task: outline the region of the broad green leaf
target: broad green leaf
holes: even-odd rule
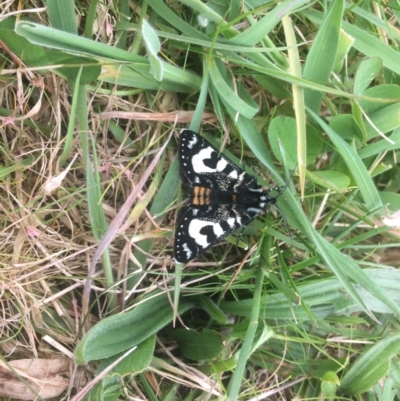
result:
[[[223,351],[224,347],[223,339],[220,333],[216,332],[215,330],[205,329],[200,332],[197,332],[193,330],[179,329],[175,330],[169,330],[169,334],[177,341],[178,346],[185,357],[197,361],[202,361],[214,358],[220,354]]]
[[[352,141],[354,140],[358,140],[362,142],[364,140],[362,132],[359,126],[353,116],[349,114],[341,114],[331,118],[329,122],[329,126],[344,139]]]
[[[102,320],[89,330],[78,345],[75,351],[75,359],[77,364],[83,364],[89,361],[107,358],[122,352],[139,344],[159,331],[159,330],[172,321],[173,315],[173,310],[170,303],[170,299],[167,294],[158,294],[155,296],[144,300],[138,305],[128,312],[106,318]],[[181,314],[195,305],[194,301],[189,301],[188,298],[182,298],[177,309],[177,313]]]
[[[322,171],[320,170],[312,171],[306,170],[306,177],[316,183],[316,184],[334,191],[338,191],[339,192],[345,190],[349,186],[351,182],[350,178],[346,175],[338,171]]]
[[[381,198],[383,203],[388,206],[388,208],[392,211],[397,211],[399,210],[400,200],[400,194],[392,192],[388,192],[382,191],[380,192],[380,196]]]
[[[390,367],[390,361],[394,356],[400,352],[400,334],[396,333],[380,340],[369,348],[351,364],[350,368],[346,373],[341,380],[340,390],[353,394],[360,394],[368,390],[376,383],[385,377]]]
[[[26,38],[10,29],[6,29],[0,28],[0,35],[1,39],[13,53],[23,61],[26,65],[33,66],[42,66],[49,65],[47,58],[46,52],[42,46],[37,45],[33,44]]]
[[[115,375],[122,377],[126,375],[134,375],[139,373],[149,367],[153,358],[156,340],[156,335],[152,335],[137,345],[137,348],[133,351],[114,367],[111,371],[107,373],[107,377]],[[97,374],[99,374],[105,369],[119,358],[122,357],[120,353],[109,358],[102,360],[101,363],[97,369]]]
[[[282,162],[282,156],[280,146],[282,146],[285,152],[286,159],[288,163],[288,169],[291,170],[297,165],[297,146],[296,123],[294,118],[288,117],[278,116],[271,121],[268,128],[268,134],[269,142],[276,158]]]
[[[317,378],[323,381],[327,381],[339,384],[339,381],[336,373],[343,369],[344,358],[338,361],[333,359],[316,359],[318,360],[310,359],[306,359],[300,362],[297,366],[294,367],[293,374],[298,375],[306,374],[308,376],[312,377]]]

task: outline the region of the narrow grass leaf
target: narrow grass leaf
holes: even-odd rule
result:
[[[95,270],[96,264],[100,257],[114,238],[117,232],[128,213],[132,204],[142,189],[149,176],[153,171],[159,160],[172,135],[172,131],[164,144],[159,150],[143,174],[141,178],[134,189],[125,202],[123,206],[118,213],[110,225],[107,231],[104,235],[91,261],[89,272],[89,276],[92,276]]]
[[[353,93],[357,95],[362,95],[367,88],[370,84],[382,70],[382,60],[377,57],[373,57],[362,61],[359,66],[355,77],[353,89]]]
[[[343,20],[342,28],[347,34],[354,38],[353,48],[369,57],[378,57],[383,61],[383,66],[400,75],[400,55],[398,51],[386,44],[381,40],[376,37],[376,35],[371,33],[365,29],[357,27],[357,26]],[[307,10],[303,10],[303,15],[316,24],[321,24],[323,19],[323,15],[321,12],[308,8]],[[384,29],[388,29],[386,25]]]
[[[176,29],[184,33],[186,36],[204,40],[209,41],[210,39],[208,36],[201,32],[185,21],[172,10],[174,9],[169,6],[162,0],[146,0],[146,3],[162,18],[166,21],[172,26]],[[222,18],[218,14],[212,13],[215,14],[220,19]],[[208,14],[205,16],[210,17]]]
[[[385,134],[400,127],[400,103],[395,103],[388,106],[384,107],[369,115],[369,118],[372,123],[371,125],[368,121],[368,119],[365,123],[366,126],[368,139],[376,138],[379,134],[378,130]]]
[[[21,170],[22,171],[26,169],[26,167],[31,165],[37,161],[38,157],[30,157],[22,159],[21,160],[17,162],[13,161],[11,165],[5,167],[2,165],[0,165],[0,180],[4,180],[8,177],[9,177],[11,173]],[[4,158],[7,153],[1,146],[0,146],[0,150]]]
[[[338,0],[331,3],[331,7],[324,19],[310,50],[305,63],[303,75],[305,79],[322,82],[327,82],[334,68],[339,39],[344,7],[344,0]],[[305,90],[305,102],[306,106],[318,114],[321,105],[322,93],[308,90]]]
[[[400,308],[371,280],[368,277],[363,270],[359,268],[355,262],[341,253],[336,247],[331,244],[315,231],[298,203],[291,192],[286,192],[284,202],[279,202],[279,206],[284,211],[287,216],[291,216],[289,223],[298,227],[302,232],[308,236],[311,241],[316,247],[318,252],[329,267],[339,279],[346,290],[353,299],[362,307],[365,312],[372,316],[370,312],[366,307],[364,302],[356,292],[349,279],[359,283],[370,292],[383,302],[394,310],[400,312]],[[269,171],[279,185],[283,185],[284,181],[277,173],[272,161],[269,156],[264,143],[261,138],[253,122],[244,118],[242,115],[237,118],[237,125],[243,137],[255,155],[269,170]],[[313,115],[316,121],[320,121],[323,125],[324,130],[330,129],[317,115]],[[230,110],[229,104],[225,101],[225,107]],[[356,154],[353,150],[351,157],[356,158]],[[340,137],[339,139],[349,147]],[[377,203],[381,204],[379,197]],[[366,170],[364,165],[361,166]]]
[[[216,6],[212,3],[204,2],[200,0],[181,0],[182,4],[183,3],[203,17],[204,17],[213,22],[225,31],[225,27],[233,33],[234,31],[220,14],[224,14],[226,7],[220,6]]]
[[[240,0],[231,0],[229,4],[229,21],[231,21],[240,16],[240,10],[242,6],[242,4]]]
[[[74,9],[74,0],[64,0],[62,1],[47,1],[46,4],[49,17],[52,27],[73,34],[77,35],[78,30],[77,29],[76,21],[76,17]]]
[[[212,82],[218,92],[219,96],[223,99],[229,99],[229,103],[236,113],[240,114],[248,118],[253,118],[258,111],[258,107],[254,104],[256,103],[251,104],[247,103],[238,96],[231,88],[231,82],[227,83],[224,77],[227,77],[226,71],[221,72],[220,70],[225,70],[225,67],[221,61],[210,57],[208,64],[208,71]]]
[[[359,312],[363,310],[355,301],[347,296],[343,291],[343,286],[336,276],[331,278],[316,279],[304,284],[297,285],[296,289],[300,296],[303,303],[307,304],[315,316],[322,318],[330,314],[338,316],[349,316],[350,313]],[[310,317],[302,305],[297,305],[289,300],[283,292],[266,296],[262,298],[262,308],[261,315],[266,319],[270,319],[304,321],[309,321]],[[400,285],[400,271],[392,269],[372,269],[365,270],[365,274],[385,292],[389,294],[397,306],[400,306],[400,294],[397,290]],[[250,316],[253,300],[250,298],[237,301],[222,301],[219,306],[225,314],[230,314],[246,317]],[[377,313],[394,314],[393,310],[377,300],[358,285],[354,285],[355,289],[363,299],[368,310]]]
[[[288,1],[281,2],[256,23],[233,38],[229,40],[229,43],[233,43],[237,45],[249,46],[250,47],[255,45],[265,38],[268,34],[281,20],[286,14],[291,14],[296,10],[304,6],[305,4],[310,3],[310,0],[302,0],[298,1],[286,0]]]
[[[139,218],[148,206],[157,192],[158,191],[164,170],[165,160],[165,153],[160,158],[159,162],[156,168],[154,176],[150,183],[147,187],[146,193],[142,196],[140,198],[135,204],[135,205],[129,214],[130,225],[131,224],[139,219]]]
[[[80,69],[77,76],[73,93],[70,113],[70,117],[68,123],[68,127],[63,149],[60,159],[60,165],[65,166],[71,154],[71,150],[74,137],[76,120],[77,113],[78,101],[79,87],[81,83],[80,78],[83,69]]]
[[[51,48],[83,54],[102,57],[122,61],[143,63],[147,64],[148,62],[144,57],[138,56],[126,51],[95,41],[56,29],[29,22],[24,22],[17,23],[16,27],[16,31],[19,35],[23,36],[33,43]]]
[[[341,29],[339,35],[339,41],[336,55],[333,70],[334,73],[339,74],[342,69],[347,56],[354,42],[354,39],[349,35]]]
[[[307,153],[306,119],[305,106],[305,92],[303,86],[292,84],[293,100],[293,106],[295,115],[296,131],[296,135],[297,157],[296,164],[298,164],[298,173],[299,177],[301,198],[304,199],[305,183],[305,177]],[[302,70],[299,52],[293,22],[289,15],[285,15],[282,21],[289,48],[288,50],[289,60],[289,68],[292,75],[300,78],[302,75]]]
[[[228,401],[234,401],[238,400],[239,391],[243,380],[245,371],[247,366],[247,362],[253,350],[253,346],[260,316],[261,298],[263,278],[263,273],[260,265],[256,272],[255,287],[253,297],[253,302],[249,322],[243,342],[238,357],[238,363],[230,379],[227,390],[228,394]]]
[[[346,164],[354,179],[357,185],[365,203],[367,209],[372,210],[376,209],[382,206],[379,196],[374,183],[371,178],[370,174],[354,149],[341,138],[320,118],[310,110],[309,111],[315,120],[329,137],[334,145],[336,150],[341,156],[343,160]]]
[[[368,97],[368,99],[361,98],[357,100],[359,104],[362,108],[365,113],[369,114],[377,111],[380,109],[392,104],[400,102],[400,86],[393,84],[382,84],[368,88],[363,92],[363,96]]]
[[[150,63],[151,67],[151,71],[156,80],[161,81],[163,80],[163,64],[158,56],[159,50],[160,52],[161,46],[158,37],[154,30],[148,22],[143,18],[142,25],[142,33],[143,39],[147,49]]]
[[[190,71],[179,69],[166,63],[163,66],[164,78],[166,79],[162,82],[157,81],[150,72],[150,65],[147,61],[146,64],[142,64],[120,65],[115,63],[102,65],[102,72],[99,79],[105,82],[113,84],[142,89],[150,89],[158,90],[162,89],[167,91],[188,93],[198,89],[201,83],[200,77]]]
[[[163,181],[155,197],[152,205],[150,209],[150,213],[158,224],[162,222],[166,212],[176,197],[180,183],[178,165],[179,165],[177,156],[175,157],[169,168],[168,172]],[[135,259],[143,266],[146,264],[147,256],[152,248],[154,240],[152,238],[138,242],[139,251],[138,249],[134,254]],[[127,280],[127,286],[128,290],[132,289],[137,279],[133,276]],[[129,273],[132,273],[138,268],[133,266],[129,266]]]
[[[362,53],[369,57],[379,57],[382,61],[384,66],[397,74],[400,74],[400,56],[399,52],[382,41],[364,29],[358,27],[347,22],[343,22],[343,29],[350,35],[355,38],[353,47]]]

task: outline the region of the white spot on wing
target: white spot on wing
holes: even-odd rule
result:
[[[204,164],[204,160],[211,158],[211,154],[216,151],[212,147],[208,147],[203,149],[198,153],[192,157],[192,162],[193,168],[196,173],[213,173],[223,171],[229,163],[224,159],[220,158],[215,169],[209,167]]]
[[[230,172],[228,176],[234,179],[238,179],[238,174],[237,170],[232,170],[234,171]]]
[[[262,209],[253,207],[250,207],[245,210],[248,211],[259,214],[262,212]]]
[[[257,188],[248,188],[249,191],[254,192],[262,193],[264,191],[262,187],[260,186]]]
[[[228,164],[228,163],[224,158],[223,160],[222,158],[218,161],[216,170],[219,171],[223,171],[226,167]]]
[[[227,219],[228,226],[229,225],[232,229],[235,225],[235,220],[234,218],[231,218]]]
[[[195,240],[196,244],[205,248],[211,244],[207,240],[207,236],[200,233],[201,229],[208,226],[213,228],[214,235],[217,237],[221,237],[224,233],[224,231],[220,225],[220,224],[202,220],[197,219],[193,219],[189,225],[188,231],[190,236]]]
[[[240,185],[244,178],[246,174],[247,173],[243,171],[238,177],[237,179],[237,183],[234,186],[234,188],[236,188]]]
[[[193,135],[192,140],[187,144],[189,145],[187,145],[189,149],[192,149],[193,147],[198,141],[197,137]]]
[[[188,246],[187,243],[184,243],[182,247],[186,254],[186,258],[189,259],[191,257],[192,253],[192,252]]]

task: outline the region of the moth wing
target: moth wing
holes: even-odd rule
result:
[[[261,190],[261,186],[257,183],[256,179],[242,169],[225,156],[205,139],[196,133],[190,130],[185,129],[180,132],[179,145],[180,174],[182,180],[192,186],[200,186],[224,192],[238,193],[239,187],[243,187],[254,189],[258,191]]]
[[[176,262],[185,263],[197,257],[206,251],[211,247],[239,228],[248,224],[260,214],[260,210],[251,208],[245,208],[238,204],[212,204],[208,205],[190,205],[181,209],[178,215],[174,244],[174,258]]]

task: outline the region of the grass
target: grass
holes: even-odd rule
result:
[[[159,0],[87,4],[66,0],[35,9],[31,3],[2,2],[0,34],[2,53],[0,127],[1,230],[2,350],[1,398],[104,399],[172,400],[351,399],[393,400],[400,397],[399,330],[400,295],[398,210],[400,205],[398,163],[400,143],[400,55],[398,51],[400,4],[395,0],[385,2],[237,2],[166,2]],[[185,127],[202,133],[267,186],[283,185],[290,171],[295,169],[291,184],[277,204],[283,216],[275,209],[245,228],[241,241],[233,238],[218,245],[184,267],[172,261],[175,216],[184,199],[176,154],[179,129]]]

